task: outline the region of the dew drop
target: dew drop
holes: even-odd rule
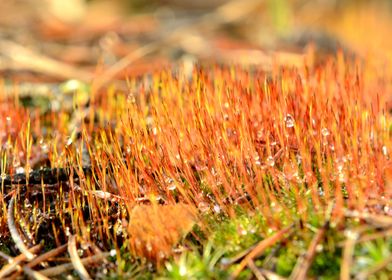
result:
[[[296,157],[297,163],[297,164],[301,164],[302,162],[302,158],[300,154],[298,154],[294,157]]]
[[[165,254],[163,251],[159,251],[158,253],[158,257],[161,259],[164,259],[166,255]]]
[[[44,139],[40,139],[39,142],[40,147],[42,151],[42,152],[47,153],[48,151],[48,146],[45,142]]]
[[[239,234],[243,236],[248,234],[247,230],[242,228],[241,230],[240,228]]]
[[[325,137],[327,137],[330,133],[328,129],[327,128],[323,128],[321,131],[321,134]]]
[[[175,188],[177,188],[175,184],[170,184],[172,185],[169,185],[167,189],[170,191],[173,191],[177,189]]]
[[[215,213],[219,214],[221,211],[221,210],[220,206],[216,204],[217,205],[214,205],[213,209]]]
[[[383,146],[382,148],[382,152],[384,156],[387,156],[388,154],[388,150],[386,146]]]
[[[284,119],[287,128],[291,128],[294,127],[295,120],[294,119],[292,115],[289,114],[288,113]]]
[[[186,264],[181,264],[179,270],[180,277],[181,275],[182,277],[186,275],[187,273],[187,269],[185,265]]]
[[[338,176],[339,180],[339,182],[344,183],[347,181],[346,178],[345,174],[342,172],[340,172]]]
[[[275,165],[275,161],[273,157],[272,156],[268,156],[266,160],[266,164],[269,166],[273,167]]]
[[[116,256],[116,250],[115,249],[111,249],[110,252],[110,256],[112,257]]]
[[[205,212],[209,211],[210,208],[208,203],[206,202],[200,202],[198,205],[199,210],[203,213],[207,213]]]
[[[137,103],[136,102],[136,99],[134,95],[135,94],[129,93],[131,94],[128,94],[127,98],[127,102],[133,104]]]
[[[324,248],[322,244],[318,244],[316,247],[316,252],[320,252],[319,253],[323,251]]]
[[[130,154],[131,152],[131,147],[129,146],[127,146],[126,151],[127,154]]]
[[[5,180],[7,177],[8,176],[4,173],[3,172],[0,176],[2,180]]]

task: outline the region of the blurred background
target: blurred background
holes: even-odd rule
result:
[[[268,70],[274,61],[291,65],[301,64],[306,59],[310,48],[316,52],[310,63],[316,63],[341,49],[349,56],[365,58],[372,56],[377,65],[387,65],[391,58],[392,42],[390,34],[392,27],[392,1],[374,0],[202,0],[89,0],[7,0],[0,3],[0,74],[4,79],[19,82],[56,82],[76,78],[85,82],[100,79],[99,87],[112,80],[118,80],[130,75],[140,75],[178,63],[213,62],[231,64],[257,65]]]

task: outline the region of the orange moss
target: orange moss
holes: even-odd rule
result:
[[[120,221],[128,221],[127,229],[122,234],[129,237],[130,251],[156,260],[162,255],[170,255],[171,249],[201,216],[208,214],[220,213],[230,217],[235,215],[234,207],[240,206],[249,211],[260,211],[270,227],[279,229],[285,226],[281,216],[306,221],[309,211],[324,212],[333,203],[334,217],[340,217],[346,209],[367,210],[375,201],[384,206],[391,198],[390,181],[391,119],[386,106],[389,83],[390,71],[369,74],[370,69],[360,62],[347,62],[341,54],[315,69],[304,64],[301,68],[275,67],[272,73],[232,66],[228,67],[211,66],[195,68],[191,74],[179,68],[175,71],[163,71],[141,79],[129,80],[129,94],[110,89],[104,94],[96,94],[85,118],[75,127],[68,127],[68,121],[74,116],[67,111],[31,119],[31,132],[22,129],[20,139],[11,139],[12,147],[1,151],[14,160],[29,161],[24,141],[33,139],[32,153],[48,153],[51,166],[69,166],[81,178],[70,182],[68,193],[59,192],[56,208],[64,216],[69,215],[71,230],[91,240],[95,238],[116,242],[116,237],[109,228]],[[42,150],[38,141],[40,124],[43,120],[51,122],[50,132],[45,139],[50,145],[46,152]],[[91,175],[84,174],[81,165],[88,156],[91,166]],[[20,127],[26,127],[28,116],[21,112],[17,118]],[[159,197],[160,206],[155,204],[138,206],[152,197]],[[7,164],[7,173],[15,173],[15,166]],[[295,206],[287,205],[287,196],[291,196]],[[6,119],[7,112],[1,109],[1,118]],[[81,210],[88,206],[88,216]],[[71,142],[67,137],[72,134],[74,138]],[[68,224],[63,221],[63,232]],[[293,217],[293,206],[297,212]]]

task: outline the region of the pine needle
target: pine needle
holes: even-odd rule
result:
[[[71,260],[71,261],[75,269],[81,278],[81,279],[86,280],[92,279],[88,273],[81,260],[78,254],[76,246],[76,240],[75,235],[71,235],[68,241],[68,252],[70,256]]]
[[[32,260],[35,256],[32,254],[24,243],[23,240],[17,230],[15,225],[14,214],[14,208],[15,194],[10,200],[8,208],[8,215],[7,217],[9,230],[12,238],[15,243],[16,246],[22,254],[24,254],[28,260]]]

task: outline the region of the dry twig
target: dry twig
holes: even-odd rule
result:
[[[349,280],[350,278],[350,268],[352,263],[352,259],[356,242],[360,234],[356,231],[347,231],[346,236],[347,234],[347,238],[344,246],[343,253],[343,257],[341,267],[340,275],[340,279],[345,280]]]
[[[25,253],[24,255],[23,253],[18,256],[14,258],[12,258],[10,257],[11,262],[3,267],[0,271],[0,279],[2,279],[17,269],[20,268],[19,264],[27,259]],[[33,247],[27,250],[32,254],[40,250],[41,249],[41,245],[37,245]]]
[[[273,235],[263,240],[245,257],[231,275],[230,279],[235,279],[243,269],[247,266],[248,262],[263,253],[267,248],[271,246],[277,242],[286,234],[292,230],[293,226],[292,225],[290,226],[285,228],[279,231]]]
[[[290,277],[290,279],[297,280],[305,279],[308,271],[314,258],[316,254],[316,250],[317,246],[323,238],[327,229],[329,225],[328,221],[322,228],[318,230],[318,231],[312,240],[306,253],[304,256],[300,257],[295,266]]]
[[[79,258],[76,246],[76,239],[75,235],[71,235],[68,241],[68,252],[70,256],[71,260],[72,263],[80,277],[84,280],[88,279],[92,279],[83,265],[80,258]]]
[[[7,221],[8,219],[8,225],[10,232],[12,238],[20,252],[25,255],[28,260],[32,260],[35,256],[32,254],[24,243],[23,240],[18,232],[15,225],[14,214],[14,207],[15,195],[13,195],[9,203],[8,210]]]
[[[42,274],[48,277],[52,277],[73,269],[75,266],[71,263],[66,263],[68,264],[64,264],[38,271]],[[86,264],[93,263],[109,256],[111,254],[108,252],[103,252],[102,254],[98,254],[93,256],[80,259],[81,264],[85,265]]]

